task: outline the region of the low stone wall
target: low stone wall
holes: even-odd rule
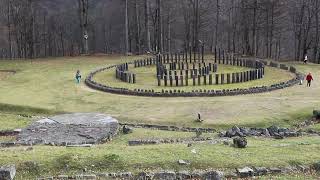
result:
[[[240,137],[253,136],[257,136],[272,137],[278,139],[282,139],[286,137],[295,137],[302,136],[302,132],[300,131],[292,130],[287,128],[283,128],[275,126],[272,126],[268,128],[250,128],[240,127],[234,126],[234,127],[226,131],[221,132],[219,133],[220,137],[228,137],[230,138],[238,136]]]
[[[129,126],[135,128],[142,128],[153,129],[166,131],[170,131],[187,132],[197,132],[208,133],[212,133],[216,132],[216,130],[211,128],[202,128],[184,127],[171,126],[159,125],[141,124],[136,124],[124,123],[120,123],[121,126]]]
[[[165,170],[157,172],[144,172],[134,173],[128,172],[114,173],[104,172],[106,173],[86,174],[82,174],[67,176],[69,175],[60,175],[55,177],[37,178],[37,180],[52,180],[81,179],[85,180],[106,179],[111,179],[134,180],[139,180],[143,179],[156,180],[166,179],[189,180],[193,179],[204,180],[219,180],[226,179],[249,178],[262,176],[269,175],[290,174],[299,173],[308,173],[319,172],[320,163],[316,163],[312,165],[300,165],[284,167],[247,167],[237,168],[233,170],[227,170],[223,171],[217,170],[205,170],[183,171]]]

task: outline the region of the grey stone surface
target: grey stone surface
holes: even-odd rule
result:
[[[14,165],[8,165],[10,166],[6,166],[0,167],[0,180],[13,180],[15,176],[16,172],[16,169]]]
[[[39,144],[62,145],[69,145],[90,144],[94,144],[103,142],[109,140],[117,134],[119,124],[117,120],[107,115],[95,113],[76,113],[72,114],[67,114],[59,115],[37,121],[21,131],[17,138],[17,142],[20,144]]]

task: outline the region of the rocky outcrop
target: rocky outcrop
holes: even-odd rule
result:
[[[220,137],[230,137],[228,138],[237,137],[241,137],[260,136],[271,137],[279,139],[281,138],[288,137],[297,137],[302,135],[303,134],[299,131],[292,130],[287,128],[281,128],[276,126],[272,126],[268,128],[250,128],[240,127],[234,126],[234,127],[226,131],[222,132],[219,133]]]
[[[0,179],[3,180],[13,180],[16,174],[16,169],[14,165],[8,165],[10,166],[6,166],[0,167]]]
[[[35,122],[28,127],[24,129],[20,133],[17,138],[17,144],[26,145],[42,144],[49,145],[67,146],[68,145],[95,144],[100,143],[111,140],[113,136],[117,134],[119,125],[117,120],[109,116],[103,114],[89,113],[76,113],[72,114],[65,114],[39,120]]]
[[[239,148],[246,148],[247,144],[247,139],[243,137],[236,137],[233,139],[233,143],[234,147]]]

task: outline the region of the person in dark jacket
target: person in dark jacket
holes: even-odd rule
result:
[[[306,76],[307,86],[310,87],[311,87],[311,83],[313,80],[312,74],[310,73]]]

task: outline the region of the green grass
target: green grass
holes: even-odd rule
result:
[[[63,174],[79,172],[84,168],[98,172],[115,172],[122,170],[135,172],[147,169],[150,171],[164,169],[184,170],[205,169],[209,168],[218,169],[232,169],[237,167],[252,166],[275,167],[280,167],[297,164],[310,164],[318,161],[320,158],[319,152],[320,148],[320,142],[318,137],[293,138],[282,140],[270,140],[258,138],[249,138],[248,148],[244,149],[238,149],[228,146],[220,144],[194,144],[191,148],[184,144],[169,144],[138,146],[128,146],[127,141],[131,139],[157,137],[192,137],[195,133],[188,133],[157,131],[139,129],[135,129],[133,134],[121,136],[114,139],[111,143],[95,146],[91,148],[73,148],[42,146],[33,146],[33,150],[27,152],[24,147],[18,147],[1,150],[0,159],[1,164],[5,164],[16,163],[19,169],[17,179],[25,179],[28,177]],[[188,160],[191,162],[191,166],[179,166],[177,162],[179,159]],[[24,165],[30,161],[36,162],[37,166],[33,169],[29,169]],[[192,149],[196,149],[197,154],[190,153]],[[65,165],[68,165],[69,169],[65,169]],[[300,145],[306,143],[311,145]]]
[[[300,173],[300,174],[281,175],[272,175],[259,177],[260,180],[268,180],[272,179],[281,180],[313,180],[318,178],[320,176],[317,174],[304,174]]]
[[[266,67],[265,72],[265,76],[263,79],[242,83],[232,84],[216,85],[212,85],[192,86],[193,81],[189,78],[189,86],[177,87],[176,86],[170,87],[168,80],[168,86],[164,86],[164,82],[162,80],[162,86],[159,87],[157,84],[157,80],[155,76],[156,72],[155,66],[144,67],[138,68],[134,68],[130,66],[129,70],[137,75],[137,80],[136,84],[131,84],[123,82],[115,78],[114,72],[115,70],[113,69],[99,73],[94,77],[94,80],[99,83],[107,85],[113,87],[125,88],[133,90],[136,89],[153,89],[159,93],[162,89],[167,90],[183,90],[187,92],[191,92],[193,90],[198,90],[202,89],[211,90],[228,89],[247,88],[265,85],[268,86],[282,82],[286,82],[294,77],[294,75],[288,72],[278,69],[274,68]],[[224,73],[241,72],[249,70],[248,68],[232,66],[228,65],[219,65],[218,74]],[[226,76],[225,78],[225,84],[226,82]]]
[[[318,132],[320,132],[320,124],[316,124],[314,125],[306,128],[309,129],[314,130]]]
[[[97,68],[141,58],[136,56],[129,57],[111,56],[107,56],[87,57],[83,57],[39,59],[31,61],[23,61],[19,60],[7,61],[0,61],[0,70],[17,70],[16,74],[10,76],[3,80],[0,80],[0,112],[15,114],[47,114],[49,115],[61,112],[100,112],[109,114],[124,122],[159,124],[200,127],[226,128],[234,125],[247,126],[268,126],[275,124],[286,126],[290,126],[300,121],[310,117],[313,109],[317,109],[320,105],[319,98],[320,83],[315,80],[313,87],[297,86],[268,93],[229,97],[160,98],[125,96],[99,92],[90,89],[83,84],[77,86],[74,81],[74,75],[76,70],[80,69],[84,78],[92,70]],[[267,75],[264,80],[277,81],[282,78],[288,78],[283,71],[275,70],[277,72],[272,72],[273,69],[267,68],[266,71]],[[312,72],[316,78],[319,73],[320,65],[311,65],[294,64],[297,68],[305,73]],[[199,111],[205,121],[201,124],[194,122]],[[254,86],[263,84],[259,81],[248,82]],[[231,88],[235,85],[225,85],[226,88]],[[221,87],[214,85],[215,89]]]
[[[16,129],[23,128],[30,124],[33,121],[29,118],[27,118],[12,114],[6,114],[0,113],[0,130],[11,130]]]

